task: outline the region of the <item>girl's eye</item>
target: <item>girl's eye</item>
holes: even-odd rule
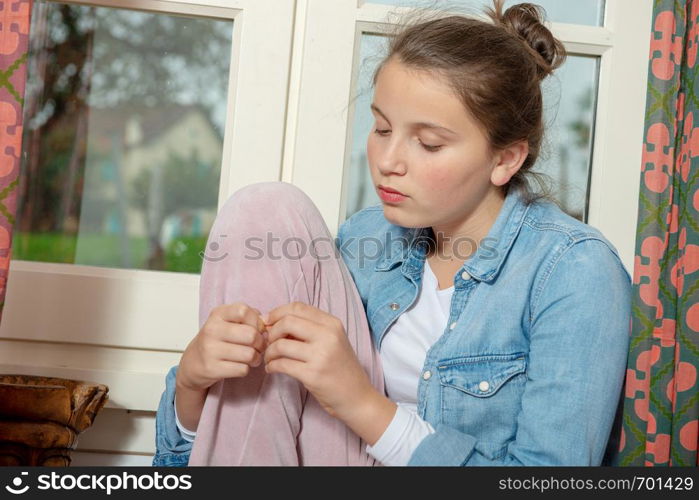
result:
[[[432,146],[421,143],[422,147],[429,152],[435,152],[439,151],[442,147],[443,146]]]
[[[428,145],[421,142],[420,143],[423,148],[424,149],[429,152],[435,152],[439,151],[442,147],[441,145],[437,146]],[[380,136],[384,136],[391,132],[387,128],[386,130],[382,130],[378,128],[374,130],[375,133]]]

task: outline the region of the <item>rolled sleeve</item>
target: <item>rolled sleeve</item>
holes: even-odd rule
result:
[[[615,251],[602,239],[590,238],[575,242],[562,251],[548,275],[543,277],[531,294],[530,344],[527,379],[522,398],[515,438],[507,444],[499,458],[481,453],[478,439],[474,436],[443,425],[436,425],[435,433],[426,437],[415,450],[408,465],[493,466],[595,466],[601,463],[608,443],[622,391],[628,352],[631,311],[631,279]]]
[[[394,417],[387,428],[374,446],[367,446],[366,451],[385,466],[405,466],[409,461],[414,450],[425,437],[434,432],[433,426],[418,416],[416,412],[398,403]]]
[[[173,366],[166,376],[166,387],[161,397],[156,416],[156,452],[152,461],[152,466],[187,466],[193,443],[185,439],[178,429],[174,404],[177,366]]]

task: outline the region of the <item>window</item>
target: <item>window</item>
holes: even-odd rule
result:
[[[13,237],[13,257],[19,260],[64,263],[117,268],[144,269],[199,273],[206,239],[216,214],[226,116],[226,103],[233,27],[232,20],[188,17],[103,7],[54,3],[41,0],[34,3],[25,112],[25,128],[19,209]]]
[[[285,0],[88,0],[34,1],[27,95],[26,190],[18,210],[19,220],[0,335],[0,365],[5,372],[60,376],[99,381],[110,386],[110,408],[155,411],[166,371],[178,361],[180,353],[198,330],[199,255],[216,211],[236,189],[251,183],[279,179],[283,150],[294,2]]]
[[[538,0],[532,3],[540,5],[545,9],[549,18],[554,22],[596,26],[603,26],[605,0],[579,0],[575,1],[565,0]],[[373,0],[373,3],[396,6],[406,6],[415,5],[419,6],[444,5],[448,2],[417,0]],[[449,0],[448,5],[464,8],[477,12],[484,6],[493,5],[489,0]],[[505,0],[504,9],[514,4],[525,3],[521,0]]]
[[[569,213],[600,229],[617,248],[627,269],[632,271],[634,250],[647,75],[647,56],[652,8],[652,0],[635,1],[630,9],[628,0],[607,0],[563,1],[542,2],[549,10],[552,31],[565,45],[570,57],[567,63],[545,84],[547,133],[543,154],[537,167],[553,176],[558,197]],[[295,64],[304,68],[295,84],[301,91],[292,103],[298,111],[294,116],[295,136],[283,169],[284,178],[300,186],[316,201],[331,230],[335,230],[346,217],[362,207],[376,203],[361,154],[368,129],[368,103],[372,93],[367,81],[380,56],[384,38],[392,22],[411,5],[464,6],[479,13],[486,0],[453,0],[445,3],[428,0],[337,0],[331,8],[322,1],[309,0],[306,5],[305,31],[294,56]]]

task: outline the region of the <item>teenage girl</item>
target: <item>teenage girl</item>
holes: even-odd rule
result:
[[[541,82],[565,60],[565,50],[543,23],[543,13],[537,5],[519,3],[504,11],[500,0],[488,12],[493,23],[462,16],[440,17],[408,25],[391,40],[389,51],[373,77],[375,129],[367,139],[367,155],[371,178],[382,203],[359,211],[342,224],[335,243],[313,202],[300,189],[283,182],[254,183],[236,192],[218,214],[208,244],[201,278],[200,330],[169,374],[157,416],[157,452],[153,464],[408,465],[600,465],[610,437],[625,372],[629,330],[631,281],[613,245],[597,230],[563,213],[556,204],[532,192],[531,178],[543,135]]]

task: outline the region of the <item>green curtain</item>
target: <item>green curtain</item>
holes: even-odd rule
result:
[[[12,232],[16,210],[17,187],[20,164],[22,133],[22,111],[26,77],[26,65],[29,37],[32,0],[0,0],[0,7],[0,318],[2,317],[11,252]]]
[[[621,435],[615,464],[635,466],[698,466],[699,389],[697,373],[699,365],[699,70],[697,50],[699,46],[699,0],[656,0],[654,4],[640,194],[633,284],[634,288],[630,349],[626,377]]]

